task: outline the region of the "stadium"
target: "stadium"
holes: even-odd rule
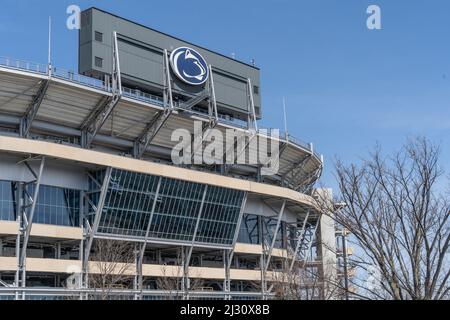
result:
[[[311,144],[284,133],[275,138],[257,124],[263,115],[259,68],[173,37],[95,8],[81,12],[78,72],[68,71],[51,64],[40,64],[4,57],[0,62],[0,299],[20,300],[41,299],[95,299],[104,294],[110,299],[270,299],[276,296],[277,286],[284,274],[300,269],[309,277],[301,286],[319,300],[326,296],[325,278],[339,278],[335,226],[330,217],[322,216],[315,194],[328,191],[314,189],[323,169],[323,158]],[[264,139],[276,146],[277,172],[271,175],[264,174],[264,164],[249,161],[211,164],[173,163],[173,150],[177,143],[171,135],[175,130],[182,129],[192,134],[198,121],[201,125],[202,136],[213,129],[223,133],[230,129],[240,137],[233,145],[233,157],[248,159],[256,152],[254,141]],[[184,157],[193,158],[198,148],[192,147]],[[99,278],[109,281],[107,288],[98,286]]]

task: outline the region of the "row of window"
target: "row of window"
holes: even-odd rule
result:
[[[96,42],[103,42],[103,33],[98,31],[95,31],[94,37]],[[103,58],[96,56],[94,62],[96,67],[101,68],[103,68]]]
[[[188,242],[225,244],[232,244],[243,199],[243,192],[230,189],[208,186],[195,183],[158,177],[114,169],[112,173],[99,226],[99,232],[124,236],[145,237],[148,232],[148,237],[165,240],[174,240]],[[103,178],[104,172],[96,175],[100,182]]]
[[[123,236],[143,237],[147,235],[151,238],[201,243],[232,244],[243,199],[243,192],[235,190],[170,179],[113,169],[107,191],[99,225],[99,233]],[[71,189],[41,185],[33,219],[34,223],[78,227],[81,223],[81,206],[80,191]],[[238,243],[261,244],[263,238],[271,243],[277,223],[276,219],[250,214],[244,214],[238,236]],[[0,220],[12,221],[16,220],[17,210],[16,206],[17,184],[13,182],[0,181]],[[275,241],[275,248],[295,247],[297,235],[297,227],[282,222]],[[96,181],[90,180],[89,187],[91,191],[90,202],[96,206],[99,200],[100,188],[106,171],[99,171],[93,174]],[[28,185],[23,192],[23,197],[26,205],[31,203],[26,201],[34,192],[34,185]],[[91,226],[93,222],[93,215],[91,215]]]
[[[68,226],[76,227],[80,225],[80,191],[71,189],[41,185],[39,191],[34,213],[33,222],[41,224]],[[16,221],[18,212],[17,203],[17,183],[6,181],[0,181],[0,220],[9,221]],[[22,197],[24,202],[24,206],[28,216],[31,209],[31,199],[34,193],[35,186],[31,184],[24,188]]]

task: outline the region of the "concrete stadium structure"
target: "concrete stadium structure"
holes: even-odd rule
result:
[[[89,277],[100,272],[93,261],[95,244],[102,240],[128,242],[134,247],[135,260],[125,273],[131,280],[128,285],[118,285],[110,293],[128,299],[157,299],[167,297],[167,288],[161,288],[161,278],[179,279],[180,286],[172,291],[181,298],[224,299],[257,299],[274,297],[274,283],[286,264],[292,268],[308,269],[317,288],[317,298],[324,297],[323,279],[335,272],[336,256],[334,222],[328,217],[322,216],[314,198],[314,186],[323,169],[323,159],[311,145],[286,134],[279,138],[279,173],[271,176],[261,175],[261,166],[241,164],[227,165],[173,165],[170,152],[176,143],[171,140],[171,132],[181,127],[192,132],[194,121],[201,121],[205,127],[224,131],[231,128],[244,134],[246,138],[245,149],[234,152],[252,152],[249,141],[264,134],[258,126],[251,81],[245,78],[247,105],[229,115],[223,105],[218,107],[212,80],[206,83],[204,91],[176,100],[175,79],[168,63],[170,48],[163,48],[160,53],[162,86],[159,92],[146,87],[128,87],[122,83],[120,47],[117,29],[108,34],[102,32],[104,38],[111,38],[111,73],[85,75],[61,69],[50,64],[43,65],[4,58],[0,58],[0,298],[7,299],[88,299],[99,289],[90,285]],[[66,283],[76,275],[75,286],[68,287]],[[195,279],[201,279],[201,285],[191,287]],[[98,31],[91,28],[92,38]]]

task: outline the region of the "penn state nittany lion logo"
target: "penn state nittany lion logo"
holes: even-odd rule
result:
[[[193,49],[185,47],[181,47],[176,49],[171,53],[170,60],[171,65],[174,72],[179,79],[188,84],[193,85],[199,85],[203,84],[207,81],[209,74],[209,70],[207,64],[205,60],[198,52]]]

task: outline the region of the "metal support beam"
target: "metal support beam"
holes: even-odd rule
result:
[[[0,103],[0,110],[5,106],[14,101],[23,95],[25,95],[35,88],[41,85],[41,81],[39,81],[35,84],[34,84],[30,87],[29,87],[22,91],[18,93],[15,93],[14,96],[11,97],[4,101],[5,102]]]
[[[1,280],[0,281],[0,286],[7,287],[8,288],[12,286],[10,285],[5,282]]]
[[[97,232],[99,226],[108,189],[109,184],[111,179],[112,168],[108,167],[106,170],[101,189],[99,198],[98,203],[95,207],[95,214],[94,221],[92,227],[89,226],[86,237],[86,241],[84,249],[85,251],[83,263],[83,270],[85,274],[85,278],[87,280],[89,259],[92,245],[94,237]],[[88,224],[88,220],[86,218],[86,224]],[[87,284],[87,281],[84,282]]]
[[[44,79],[40,81],[40,86],[37,92],[32,101],[28,107],[20,122],[20,136],[26,138],[29,136],[30,128],[31,130],[32,123],[35,119],[37,115],[42,102],[47,92],[50,83],[51,73],[49,70],[48,79]]]
[[[308,210],[307,214],[304,221],[303,222],[302,228],[298,236],[295,250],[294,251],[291,263],[289,269],[290,272],[292,272],[294,266],[297,259],[298,252],[302,245],[304,238],[305,231],[306,227],[310,214],[310,210]]]
[[[146,248],[148,242],[148,238],[151,226],[151,224],[153,220],[155,210],[159,195],[162,180],[161,176],[158,181],[157,189],[156,189],[153,203],[145,235],[145,240],[141,247],[141,250],[139,255],[138,264],[138,273],[139,277],[138,282],[138,286],[139,290],[143,291],[143,281],[142,268],[144,256]],[[142,298],[142,292],[141,294],[141,300]]]
[[[248,198],[248,193],[246,192],[244,192],[243,200],[242,201],[241,208],[239,214],[235,232],[234,234],[232,246],[235,248],[239,234],[240,230],[240,226],[242,222],[243,217]]]
[[[181,108],[185,110],[191,110],[192,108],[208,98],[210,96],[207,90],[205,90],[199,95],[187,101],[182,104]]]
[[[269,291],[267,287],[267,273],[271,258],[274,246],[275,246],[276,239],[281,223],[282,218],[285,210],[286,205],[286,201],[283,201],[283,203],[278,214],[277,220],[277,224],[272,237],[272,242],[267,249],[267,240],[262,232],[262,241],[263,251],[261,257],[261,271],[262,291],[263,299],[266,299],[266,296]],[[263,228],[260,229],[263,230]]]
[[[244,212],[248,197],[248,193],[245,191],[243,198],[239,214],[233,239],[232,250],[224,250],[224,260],[225,276],[223,288],[224,292],[226,293],[224,298],[227,300],[231,299],[231,296],[229,294],[231,291],[231,280],[230,271],[232,262],[234,257],[235,249],[240,230],[240,226],[243,218]]]
[[[311,189],[314,185],[317,180],[319,179],[322,174],[323,170],[323,166],[322,165],[316,170],[315,170],[311,173],[304,179],[300,180],[300,182],[293,186],[293,189],[297,191],[302,191],[300,192],[306,193],[306,191]]]
[[[295,181],[303,172],[303,170],[308,163],[312,157],[312,154],[308,154],[303,158],[299,161],[291,165],[280,170],[280,172],[284,172],[282,176],[282,180],[287,182],[288,185],[293,188],[296,184],[295,185]],[[287,170],[286,172],[283,171]]]
[[[249,109],[248,128],[249,130],[257,132],[258,130],[257,120],[256,115],[255,107],[254,103],[253,90],[252,84],[250,78],[247,79],[247,83],[248,109]]]
[[[172,113],[172,110],[167,108],[167,109],[157,112],[151,122],[148,123],[145,129],[138,139],[134,143],[132,152],[134,158],[141,159],[149,146],[160,130],[169,118]]]
[[[207,99],[208,101],[208,122],[203,123],[202,128],[201,139],[202,143],[198,145],[194,145],[191,154],[191,163],[195,163],[194,159],[198,151],[203,148],[203,143],[208,140],[211,130],[206,137],[205,135],[209,129],[213,129],[217,126],[219,119],[218,115],[216,98],[215,93],[214,81],[212,67],[213,66],[209,65],[209,78],[208,85],[204,92],[192,100],[187,102],[187,106],[190,106],[190,108]],[[195,138],[199,138],[201,137],[193,137],[195,142]]]
[[[283,203],[278,215],[277,220],[277,224],[273,235],[272,240],[267,256],[266,262],[264,266],[264,272],[266,273],[268,269],[272,255],[273,249],[275,245],[276,241],[276,238],[281,224],[281,220],[285,210],[286,205],[286,201],[283,201]]]
[[[164,109],[156,113],[154,117],[147,125],[145,129],[139,137],[134,143],[132,152],[134,157],[140,159],[144,154],[146,150],[158,133],[174,111],[173,95],[172,90],[172,79],[170,73],[169,61],[168,54],[167,50],[164,50],[163,66],[164,72],[164,99],[163,97],[164,105]]]
[[[295,177],[295,170],[297,173],[296,175],[298,175],[308,162],[312,157],[312,154],[309,154],[307,155],[299,161],[291,165],[280,170],[282,172],[286,170],[287,169],[286,173],[283,175],[286,176],[289,174],[291,175],[292,179]]]
[[[27,192],[26,187],[22,189],[24,195],[26,193],[32,205],[23,205],[21,214],[22,220],[21,234],[23,239],[21,249],[19,245],[20,254],[19,258],[18,273],[21,274],[21,281],[22,287],[26,287],[26,266],[27,248],[32,227],[34,215],[35,211],[41,183],[45,164],[45,157],[42,157],[41,162],[39,168],[39,172],[36,174],[31,168],[27,162],[25,163],[35,178],[33,182],[27,184],[34,184],[34,191],[32,199]],[[28,208],[30,210],[27,212]]]
[[[302,269],[304,269],[306,265],[308,258],[308,256],[307,256],[311,251],[315,236],[316,236],[317,232],[320,222],[320,216],[317,220],[315,227],[314,227],[307,245],[306,250],[303,256],[302,267]]]
[[[112,70],[112,95],[101,101],[98,108],[95,109],[87,118],[84,122],[81,129],[82,133],[82,147],[89,148],[97,135],[119,102],[122,96],[122,89],[120,65],[117,37],[117,33],[113,31],[113,37]]]
[[[15,254],[17,258],[17,269],[15,275],[15,279],[14,286],[19,289],[20,281],[20,255],[21,241],[22,219],[23,194],[23,187],[24,187],[23,183],[17,183],[16,197],[17,201],[16,212],[18,228],[18,232],[17,234],[16,241]],[[15,300],[19,300],[19,293],[17,290],[15,293]]]
[[[182,288],[184,295],[184,299],[189,299],[189,292],[190,288],[189,277],[189,267],[194,246],[196,241],[198,230],[203,212],[203,208],[208,190],[208,185],[205,185],[201,203],[192,239],[190,247],[182,247],[183,251],[183,271],[182,284]]]

